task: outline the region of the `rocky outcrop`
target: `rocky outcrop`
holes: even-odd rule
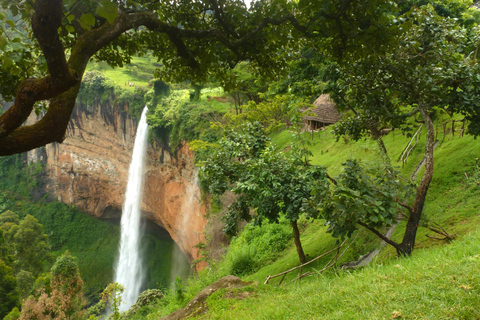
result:
[[[45,190],[50,196],[99,218],[120,218],[136,128],[136,121],[129,116],[125,109],[117,105],[108,103],[103,105],[97,104],[90,106],[76,105],[65,141],[61,144],[50,144],[42,151],[37,150],[29,153],[28,157],[29,161],[42,161],[45,165]],[[193,154],[185,144],[175,155],[171,153],[168,148],[153,141],[148,150],[148,161],[142,205],[142,212],[145,218],[166,229],[172,238],[191,262],[199,257],[195,245],[206,240],[203,231],[206,224],[205,213],[206,207],[202,204]]]

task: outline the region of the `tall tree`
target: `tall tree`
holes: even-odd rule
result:
[[[12,268],[6,265],[4,261],[0,259],[0,317],[2,318],[8,314],[10,310],[15,307],[19,306],[19,296],[16,288],[17,282],[13,272]]]
[[[462,113],[469,122],[468,133],[475,135],[480,135],[480,95],[478,75],[480,71],[480,65],[477,60],[477,47],[479,40],[476,29],[467,29],[456,19],[443,17],[437,14],[433,6],[427,5],[414,8],[400,16],[392,16],[390,43],[395,44],[376,52],[368,52],[358,57],[339,64],[340,75],[331,93],[341,109],[354,111],[352,117],[347,119],[337,127],[337,134],[348,134],[355,139],[359,139],[365,132],[378,132],[382,126],[389,126],[393,128],[408,128],[411,117],[418,117],[425,127],[427,132],[424,156],[425,168],[424,173],[417,187],[413,202],[409,203],[397,198],[396,202],[407,211],[407,223],[403,239],[399,244],[384,237],[378,230],[378,221],[366,219],[358,214],[362,211],[354,206],[338,206],[327,211],[327,219],[338,218],[349,214],[353,223],[367,228],[396,248],[399,255],[408,255],[412,252],[425,201],[434,170],[434,156],[435,132],[432,118],[437,110],[444,110],[450,113]],[[347,183],[336,191],[352,196],[356,193],[362,194],[364,185]],[[345,235],[350,231],[339,224],[338,235]],[[395,199],[394,194],[387,194],[385,198]],[[395,179],[393,171],[389,169],[392,173],[390,179]],[[349,223],[348,228],[357,228]]]
[[[48,239],[47,235],[43,233],[43,226],[39,223],[37,219],[30,215],[27,215],[20,223],[16,232],[13,238],[13,244],[15,252],[14,256],[16,269],[21,270],[25,270],[31,272],[35,277],[42,272],[44,261],[50,257]]]
[[[0,228],[0,319],[7,315],[10,310],[19,305],[19,295],[17,289],[17,281],[13,272],[13,270],[9,265],[12,260],[7,249],[5,241],[3,229]]]
[[[0,47],[4,52],[0,55],[0,93],[6,100],[15,97],[14,105],[0,116],[0,155],[19,153],[53,142],[62,142],[87,63],[92,58],[108,62],[113,68],[128,63],[133,55],[149,50],[163,63],[164,68],[157,73],[165,80],[189,80],[203,83],[210,75],[222,76],[239,61],[249,60],[254,72],[272,75],[285,70],[286,62],[298,48],[300,35],[314,40],[318,45],[339,57],[345,56],[345,52],[362,52],[386,43],[384,26],[396,4],[391,1],[371,0],[367,1],[349,0],[254,1],[248,10],[244,2],[231,0],[167,1],[131,0],[125,1],[103,0],[80,0],[72,1],[50,0],[26,1],[18,3],[2,0],[3,9],[9,9],[14,19],[1,12]],[[38,123],[28,126],[21,126],[38,103],[44,100],[49,100],[45,115]]]

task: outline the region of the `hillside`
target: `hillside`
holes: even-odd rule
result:
[[[480,142],[469,136],[453,136],[449,133],[435,149],[435,171],[424,212],[424,221],[437,224],[456,237],[452,244],[426,237],[437,235],[426,228],[420,228],[413,257],[408,259],[399,259],[391,246],[383,247],[375,236],[366,230],[359,230],[347,244],[349,248],[337,262],[337,266],[354,261],[377,248],[381,251],[366,268],[346,271],[338,268],[330,269],[320,275],[311,276],[283,287],[277,287],[280,278],[271,280],[268,285],[263,285],[267,276],[275,275],[298,265],[298,257],[292,242],[291,230],[288,221],[281,219],[279,224],[248,225],[237,237],[232,238],[224,257],[218,261],[210,255],[211,245],[207,244],[204,259],[209,266],[197,275],[185,280],[177,279],[171,288],[164,288],[171,279],[156,284],[153,279],[163,278],[171,271],[161,272],[167,262],[171,244],[152,237],[149,246],[150,266],[156,266],[149,288],[163,287],[164,297],[145,306],[127,319],[157,318],[185,306],[196,293],[214,281],[227,274],[237,275],[247,281],[252,281],[252,285],[238,291],[222,290],[207,300],[208,313],[198,318],[229,319],[249,318],[256,319],[302,319],[306,318],[357,319],[409,318],[432,319],[470,318],[478,316],[469,306],[478,304],[476,293],[478,266],[470,261],[476,261],[476,242],[479,223],[478,213],[480,172],[477,165]],[[38,184],[36,180],[25,179],[17,162],[17,167],[12,167],[10,182],[4,181],[3,189],[16,187],[17,202],[7,201],[4,206],[25,214],[31,213],[38,218],[50,235],[55,254],[60,255],[66,248],[81,259],[80,268],[87,282],[87,295],[92,301],[111,276],[111,266],[119,228],[109,222],[96,222],[61,204],[32,204],[18,200],[28,197],[28,188]],[[220,119],[221,114],[234,111],[221,89],[207,88],[202,90],[199,101],[193,102],[172,99],[167,106],[174,105],[168,122],[175,139],[205,137],[215,139],[215,132],[208,129],[208,122]],[[369,138],[358,141],[336,140],[328,127],[325,131],[303,133],[303,137],[312,153],[311,163],[325,166],[329,175],[336,177],[341,171],[341,163],[353,157],[370,166],[381,162],[376,142]],[[322,220],[308,220],[302,217],[299,222],[304,250],[310,259],[335,248],[335,239],[328,234]],[[396,160],[411,139],[405,135],[396,131],[383,138],[391,159],[403,176],[408,178],[422,160],[425,134],[421,135],[417,145],[403,167]],[[272,141],[281,149],[286,149],[298,139],[288,130],[280,130],[271,134]],[[320,271],[333,256],[328,255],[302,269],[303,273]],[[220,221],[222,212],[214,198],[208,217],[209,222]],[[405,225],[401,221],[393,233],[393,239],[400,239]],[[89,242],[84,243],[79,225],[89,229]],[[288,274],[281,285],[289,283],[300,274],[296,271]],[[220,230],[209,228],[206,239],[213,239]],[[431,279],[423,286],[415,285],[423,279]],[[92,250],[101,255],[102,259],[92,258]],[[174,91],[173,97],[180,97],[183,91]],[[438,126],[449,118],[441,118],[437,122]],[[104,274],[97,271],[99,267],[109,271]],[[92,267],[92,259],[100,263]],[[62,232],[58,231],[58,225],[62,225]],[[280,305],[277,301],[289,301]],[[51,225],[51,221],[56,221],[56,226]]]
[[[210,267],[200,273],[198,277],[190,279],[186,288],[182,288],[181,299],[173,289],[166,298],[150,306],[146,306],[140,314],[149,315],[153,318],[166,315],[187,303],[202,288],[224,275],[235,273],[248,281],[253,281],[251,286],[237,290],[221,290],[207,300],[208,312],[197,319],[317,319],[374,319],[397,318],[440,319],[472,319],[478,317],[478,310],[471,307],[479,304],[477,291],[479,283],[477,262],[479,217],[478,212],[480,190],[479,183],[479,170],[476,164],[480,142],[468,136],[461,137],[448,135],[435,151],[435,174],[427,199],[423,223],[437,224],[456,237],[452,243],[429,238],[440,236],[426,228],[420,228],[417,237],[416,248],[411,258],[399,259],[391,246],[381,247],[377,238],[366,230],[360,230],[350,248],[339,260],[337,265],[355,260],[376,248],[383,248],[367,267],[353,270],[331,269],[319,275],[315,275],[281,288],[276,287],[280,278],[271,280],[267,286],[263,284],[268,276],[280,273],[298,265],[298,258],[289,234],[290,230],[286,221],[281,221],[278,228],[265,225],[248,228],[232,241],[225,257],[220,263],[210,262]],[[314,155],[312,162],[326,166],[333,177],[340,173],[341,163],[349,158],[356,158],[370,164],[380,161],[375,140],[367,139],[356,142],[336,141],[328,129],[314,134],[307,134],[312,143],[310,147]],[[300,222],[302,233],[301,238],[305,251],[311,259],[335,247],[335,239],[326,233],[326,228],[320,220],[308,221],[303,218]],[[410,139],[396,132],[383,138],[394,164]],[[397,168],[408,178],[421,160],[424,143],[424,134],[403,168]],[[290,132],[285,131],[271,136],[280,147],[285,147],[293,140]],[[320,271],[333,255],[329,255],[302,269],[303,273]],[[393,234],[393,239],[400,239],[404,229],[404,222],[400,222]],[[288,274],[282,282],[287,284],[299,275],[298,270]],[[251,241],[256,234],[259,240]],[[285,243],[285,251],[279,243]]]
[[[422,223],[442,227],[451,235],[457,235],[452,245],[426,236],[439,237],[424,226],[419,229],[412,261],[398,258],[392,246],[380,246],[379,239],[365,229],[357,232],[349,249],[339,260],[337,265],[356,260],[377,248],[381,249],[379,253],[365,270],[342,271],[338,269],[328,270],[321,276],[315,276],[302,279],[301,284],[292,284],[284,289],[275,288],[279,280],[271,280],[270,285],[262,285],[267,277],[284,271],[298,265],[298,258],[291,239],[291,230],[286,221],[281,220],[279,225],[250,226],[232,241],[224,258],[218,262],[209,257],[208,248],[205,254],[209,267],[197,276],[183,283],[176,283],[163,300],[145,308],[131,319],[141,319],[148,315],[152,318],[166,315],[187,303],[199,290],[224,275],[234,274],[254,283],[253,287],[247,288],[253,295],[238,293],[243,298],[240,302],[235,299],[222,299],[222,293],[215,295],[207,302],[211,317],[237,319],[244,317],[258,319],[286,319],[295,318],[289,310],[279,308],[276,303],[285,299],[292,299],[288,306],[301,297],[310,297],[294,311],[298,319],[314,317],[317,313],[329,318],[347,319],[368,318],[397,318],[419,314],[418,318],[442,318],[441,313],[448,314],[444,318],[462,318],[462,313],[471,312],[467,303],[462,304],[451,314],[445,312],[460,300],[450,301],[447,296],[439,300],[438,313],[421,312],[422,303],[410,306],[408,300],[399,296],[396,300],[406,301],[393,306],[385,295],[390,293],[377,289],[386,284],[377,284],[370,278],[377,278],[375,269],[391,277],[401,277],[397,270],[409,269],[413,274],[411,279],[390,281],[390,290],[394,290],[392,283],[399,283],[399,293],[413,297],[421,295],[427,288],[414,288],[416,279],[427,277],[420,273],[415,276],[416,263],[437,266],[438,255],[444,255],[445,271],[435,278],[435,286],[441,287],[450,285],[448,278],[454,276],[455,268],[463,266],[465,275],[476,272],[475,266],[458,265],[454,258],[457,253],[444,253],[462,246],[461,241],[474,242],[479,224],[478,212],[480,189],[480,174],[477,164],[480,142],[469,136],[460,137],[458,133],[454,136],[448,131],[443,139],[442,124],[451,118],[439,117],[436,123],[437,137],[440,141],[435,150],[435,170],[424,210]],[[329,174],[334,177],[340,174],[343,162],[351,158],[359,159],[368,167],[382,162],[376,142],[371,138],[362,139],[357,142],[341,139],[337,142],[329,128],[323,131],[303,134],[312,153],[311,163],[325,166]],[[170,123],[177,134],[176,138],[187,135],[198,128],[206,128],[197,119],[210,112],[234,112],[225,104],[221,106],[211,103],[221,99],[222,92],[208,88],[203,90],[200,101],[194,105],[196,109],[190,109],[179,106],[171,109],[175,112]],[[383,139],[393,164],[407,180],[421,161],[425,144],[425,132],[423,131],[417,144],[405,164],[396,161],[410,141],[410,137],[400,132],[389,133]],[[303,218],[299,221],[303,246],[310,259],[335,248],[335,239],[328,234],[322,220],[309,221]],[[351,305],[330,302],[338,300],[342,301],[347,298],[343,295],[353,291],[358,291],[354,301],[367,301],[373,294],[379,305],[387,306],[381,311],[375,311],[374,304],[365,306],[365,313],[351,311]],[[281,149],[288,148],[296,139],[288,129],[271,134],[272,141]],[[320,270],[332,259],[329,255],[304,268],[303,273]],[[329,298],[320,303],[318,294],[312,294],[316,287],[331,288],[326,294]],[[175,120],[175,114],[193,116],[197,121],[181,130],[189,121]],[[396,240],[401,239],[405,226],[401,220],[391,237]],[[209,221],[220,220],[221,212],[214,208],[209,215]],[[299,275],[292,271],[282,282],[288,283]],[[452,297],[458,290],[468,293],[473,292],[459,287],[451,290]],[[357,283],[350,288],[339,289],[358,278]],[[473,288],[478,279],[472,278],[468,288]],[[265,314],[247,311],[265,309]],[[231,313],[232,309],[238,309],[245,313]],[[207,239],[214,239],[215,235],[207,233]],[[187,137],[195,139],[199,133]],[[421,168],[416,177],[424,173]],[[331,305],[330,309],[323,304]]]
[[[253,285],[240,289],[221,289],[206,301],[207,313],[193,319],[381,319],[479,319],[480,313],[477,307],[480,301],[479,294],[480,276],[479,251],[480,235],[475,232],[449,245],[436,247],[429,250],[419,250],[412,258],[397,260],[392,259],[382,264],[377,262],[360,270],[350,271],[340,271],[331,275],[311,277],[294,284],[284,287]]]
[[[309,319],[480,319],[480,217],[480,60],[480,0],[437,0],[365,1],[338,0],[274,1],[188,1],[39,0],[33,1],[2,1],[0,8],[0,227],[0,319],[9,320]]]

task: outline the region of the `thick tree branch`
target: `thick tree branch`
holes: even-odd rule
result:
[[[209,2],[212,4],[215,18],[216,18],[228,34],[238,39],[240,37],[236,31],[233,25],[227,22],[224,18],[224,14],[222,6],[220,5],[219,4],[217,0],[210,0]]]
[[[399,205],[407,209],[411,215],[413,212],[413,208],[410,206],[406,204],[399,201],[396,201]]]
[[[61,0],[38,0],[35,4],[35,13],[32,20],[32,28],[46,59],[50,76],[40,79],[28,79],[21,83],[16,95],[15,104],[0,117],[0,139],[8,135],[22,124],[28,117],[34,106],[35,102],[51,98],[65,91],[77,82],[78,78],[71,74],[65,58],[63,46],[57,34],[57,30],[61,23],[63,15],[62,11],[63,5]]]
[[[58,35],[57,30],[61,25],[63,14],[63,4],[62,0],[37,0],[34,6],[35,13],[34,13],[32,21],[32,29],[46,60],[49,72],[53,79],[58,82],[71,81],[71,76],[68,68],[63,46]]]
[[[180,28],[161,21],[151,12],[121,13],[113,23],[107,23],[95,29],[87,31],[80,35],[72,48],[69,60],[65,61],[64,49],[59,39],[57,31],[63,17],[63,5],[61,0],[38,0],[35,4],[35,13],[32,22],[34,33],[45,55],[50,75],[40,79],[29,79],[23,82],[17,92],[14,106],[0,116],[0,155],[6,155],[23,152],[39,147],[52,142],[62,142],[64,137],[79,88],[79,81],[83,76],[87,63],[93,55],[127,30],[144,26],[152,31],[166,34],[177,49],[177,54],[185,60],[189,66],[194,69],[198,67],[198,63],[184,42],[187,38],[202,39],[208,39],[218,41],[237,55],[240,49],[247,44],[253,42],[260,31],[270,25],[278,25],[290,21],[295,27],[302,28],[293,15],[289,14],[277,19],[265,18],[251,31],[240,38],[232,41],[225,36],[219,29],[199,30],[189,30]],[[44,117],[34,125],[21,127],[31,112],[36,101],[51,99],[49,107]]]
[[[336,180],[337,179],[332,178],[328,173],[325,173],[327,178],[328,179],[335,185],[337,185],[338,184]]]

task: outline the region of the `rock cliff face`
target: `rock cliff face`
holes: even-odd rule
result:
[[[96,104],[88,107],[80,105],[75,108],[65,141],[61,144],[49,144],[43,152],[37,150],[28,154],[29,161],[41,160],[45,165],[46,177],[45,191],[53,197],[64,203],[72,205],[98,218],[120,218],[136,128],[136,121],[127,116],[127,112],[117,105],[107,105]],[[202,204],[193,155],[186,144],[174,155],[157,143],[152,143],[148,150],[148,161],[142,205],[142,213],[145,218],[166,229],[172,238],[179,246],[190,262],[199,257],[195,245],[206,240],[203,231],[206,224],[205,213],[206,207]]]

